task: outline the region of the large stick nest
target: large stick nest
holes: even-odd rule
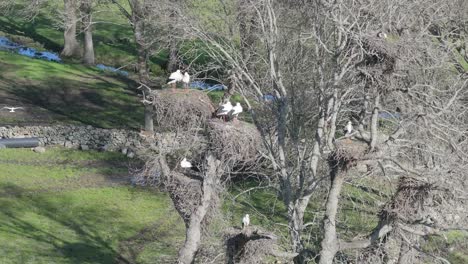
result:
[[[367,143],[360,140],[356,140],[349,138],[341,140],[337,140],[335,144],[335,151],[331,154],[329,158],[329,162],[331,167],[338,166],[341,170],[346,170],[356,165],[358,161],[364,159],[368,153],[369,148]]]
[[[398,186],[397,191],[391,201],[385,205],[383,209],[380,213],[380,218],[382,219],[397,220],[412,221],[416,218],[418,218],[420,214],[424,212],[424,207],[426,199],[428,199],[432,191],[437,189],[434,185],[411,177],[401,177]]]
[[[220,159],[231,161],[238,164],[240,163],[244,164],[253,163],[257,160],[259,150],[262,146],[261,136],[257,129],[254,125],[240,121],[229,122],[227,123],[217,119],[213,119],[208,122],[208,140],[210,143],[210,148],[211,152]]]
[[[158,127],[162,130],[180,131],[180,129],[185,130],[194,130],[204,126],[208,118],[210,118],[214,109],[209,98],[206,93],[196,90],[177,90],[173,91],[169,89],[167,90],[156,90],[152,92],[154,111],[154,119]]]
[[[237,263],[248,264],[265,263],[265,257],[269,255],[274,255],[277,250],[277,237],[270,233],[250,227],[243,230],[233,229],[226,231],[227,262],[227,263],[232,264]]]

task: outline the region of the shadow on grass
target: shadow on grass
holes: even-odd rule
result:
[[[39,43],[43,45],[45,49],[59,53],[62,48],[62,46],[46,37],[36,32],[36,24],[51,25],[55,23],[54,22],[42,16],[37,16],[35,19],[35,23],[19,23],[10,19],[4,19],[0,20],[0,31],[3,31],[9,34],[26,37],[30,38]]]
[[[23,102],[38,106],[51,112],[59,115],[66,116],[69,120],[104,128],[140,128],[143,120],[143,107],[138,101],[133,84],[127,82],[127,87],[123,87],[109,81],[102,77],[91,75],[87,77],[94,81],[88,82],[51,76],[42,81],[25,81],[22,83],[17,80],[4,80],[7,84],[9,94],[13,95]]]
[[[106,225],[108,219],[119,217],[120,215],[118,211],[104,208],[97,208],[85,207],[73,208],[73,211],[79,212],[79,215],[75,215],[64,210],[63,208],[70,207],[71,201],[65,199],[59,200],[51,200],[39,195],[31,196],[21,187],[16,185],[0,186],[0,193],[5,192],[15,195],[15,203],[9,203],[0,201],[0,231],[9,234],[33,240],[36,243],[50,245],[56,250],[57,257],[64,257],[68,259],[73,263],[115,263],[116,258],[125,263],[130,263],[111,246],[110,241],[105,239],[99,233],[99,229]],[[23,214],[33,212],[40,218],[45,218],[54,225],[58,225],[67,229],[73,233],[73,238],[60,232],[54,233],[49,230],[54,230],[48,225],[44,225],[34,224],[24,219]],[[38,252],[33,252],[35,256],[42,253],[44,257],[50,257],[50,252],[41,252],[39,249]],[[21,252],[21,248],[16,249]]]

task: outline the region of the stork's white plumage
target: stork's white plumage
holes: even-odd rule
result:
[[[224,104],[219,107],[216,113],[217,116],[220,116],[225,118],[228,113],[234,108],[229,100],[228,102]]]
[[[178,82],[182,81],[183,77],[183,76],[180,70],[177,70],[177,71],[170,74],[169,78],[169,82],[166,84],[174,84]]]
[[[189,76],[188,72],[185,72],[183,76],[182,81],[184,84],[185,88],[188,88],[188,86],[190,82],[190,74]]]
[[[376,35],[380,38],[385,39],[387,38],[387,34],[383,32],[380,32]]]
[[[180,166],[183,168],[191,168],[192,166],[191,162],[187,161],[187,159],[185,158],[180,162]]]
[[[242,228],[245,228],[250,225],[250,219],[249,214],[247,214],[243,217],[242,222]]]
[[[352,133],[353,129],[352,122],[350,121],[348,121],[345,131],[346,135],[348,135]]]
[[[238,101],[235,106],[232,109],[233,113],[232,111],[232,115],[236,120],[237,118],[237,116],[244,111],[243,110],[243,109],[240,103]]]
[[[11,111],[8,112],[14,113],[16,109],[23,109],[23,107],[3,107],[3,109],[7,109]]]

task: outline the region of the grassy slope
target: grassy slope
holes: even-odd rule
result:
[[[0,50],[0,106],[7,105],[25,105],[27,110],[12,114],[4,110],[0,116],[0,123],[17,123],[40,122],[51,123],[58,122],[90,124],[99,127],[139,127],[142,121],[143,109],[137,98],[133,81],[116,76],[107,75],[94,69],[74,64],[62,64],[33,59]]]
[[[132,253],[144,251],[145,245],[139,238],[149,238],[152,242],[152,246],[161,248],[158,252],[151,251],[147,259],[140,259],[139,263],[163,263],[175,254],[177,244],[183,241],[183,224],[174,209],[170,207],[170,201],[165,194],[129,187],[126,169],[115,165],[127,162],[121,155],[113,153],[81,152],[53,148],[44,154],[37,154],[27,150],[7,149],[0,151],[0,242],[0,263],[115,263],[115,259],[120,257],[132,261]],[[141,231],[151,226],[151,235]],[[171,248],[166,244],[171,241]]]

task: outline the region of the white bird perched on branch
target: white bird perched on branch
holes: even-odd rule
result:
[[[353,128],[352,123],[353,122],[349,121],[348,122],[345,129],[345,134],[346,136],[350,135],[353,131]]]
[[[8,112],[14,113],[16,109],[23,109],[23,107],[3,107],[3,109],[9,109],[10,111]]]
[[[238,115],[243,112],[243,109],[240,103],[238,101],[235,106],[232,109],[231,115],[233,116],[236,121],[237,119]]]
[[[384,39],[388,38],[387,37],[387,34],[383,32],[378,32],[377,37]]]
[[[228,101],[228,102],[224,104],[219,107],[216,113],[216,116],[219,116],[222,117],[225,121],[226,117],[233,108],[233,107],[230,101]]]
[[[242,222],[242,227],[243,229],[250,225],[250,219],[249,214],[247,214],[243,217]]]
[[[184,84],[184,88],[188,88],[187,89],[189,88],[190,78],[190,74],[189,76],[188,72],[185,72],[183,76],[182,81]]]
[[[192,166],[191,162],[187,161],[187,159],[185,158],[180,162],[180,166],[183,168],[192,168]]]
[[[175,89],[176,83],[182,81],[183,77],[183,76],[180,70],[177,70],[177,71],[170,74],[168,83],[166,84],[171,84],[172,88]]]

